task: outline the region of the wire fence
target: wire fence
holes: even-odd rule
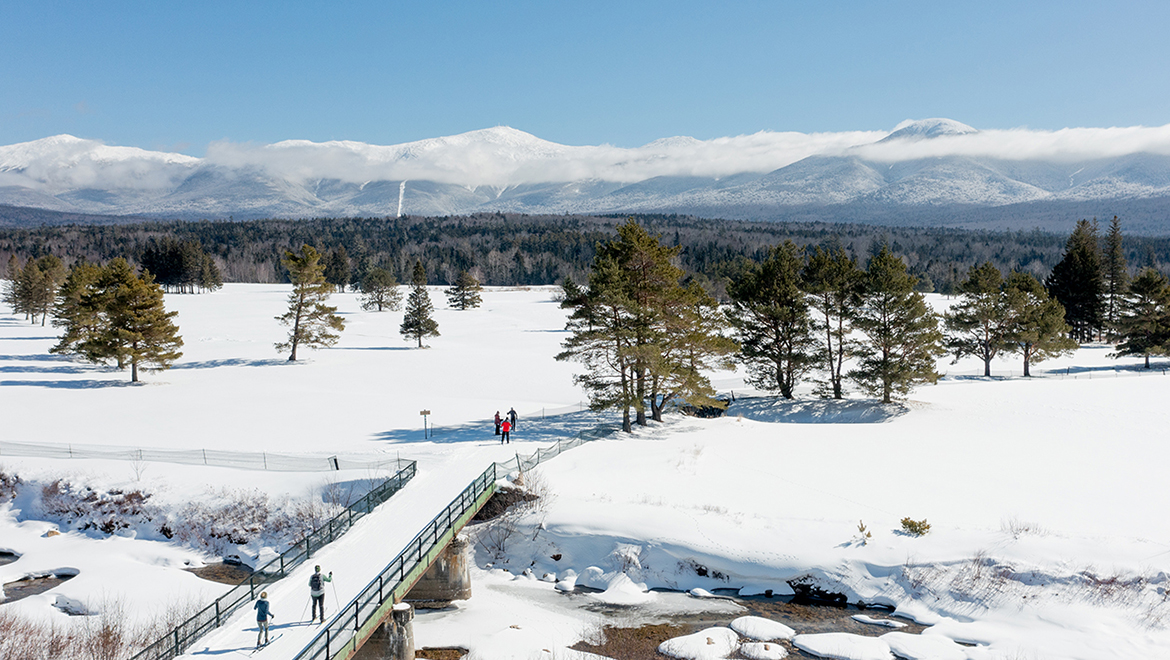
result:
[[[312,532],[278,557],[254,571],[248,580],[236,586],[211,604],[135,655],[132,660],[168,660],[178,657],[197,640],[219,626],[234,612],[252,601],[264,586],[283,578],[310,558],[316,552],[346,532],[357,521],[367,515],[401,489],[416,475],[416,461],[404,461],[396,473],[381,483],[340,514]]]
[[[535,467],[544,461],[554,457],[569,449],[579,446],[587,442],[609,436],[619,428],[617,425],[600,425],[595,428],[580,432],[572,438],[559,441],[550,447],[539,449],[527,457],[522,457],[518,454],[513,458],[507,461],[494,463],[498,472],[502,474],[511,474],[515,472],[525,472]]]
[[[372,460],[362,460],[337,456],[313,456],[282,454],[265,452],[241,452],[203,449],[183,450],[78,444],[33,443],[0,441],[0,456],[31,457],[69,459],[100,459],[212,466],[259,471],[263,470],[286,472],[319,472],[345,470],[363,470],[396,467],[400,459],[379,457]]]

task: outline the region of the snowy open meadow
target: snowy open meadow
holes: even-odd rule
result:
[[[512,520],[514,531],[487,539],[482,524],[466,530],[477,543],[472,598],[438,611],[419,611],[414,621],[415,647],[461,647],[475,660],[586,657],[568,647],[594,639],[601,626],[699,613],[733,622],[666,647],[676,658],[773,657],[802,652],[833,658],[1077,659],[1170,658],[1170,496],[1165,477],[1170,461],[1170,377],[1165,359],[1143,371],[1140,358],[1111,359],[1109,346],[1089,344],[1070,356],[1032,366],[1034,378],[1024,380],[1017,356],[996,360],[989,380],[977,360],[939,361],[940,383],[916,389],[906,402],[883,406],[869,399],[820,400],[806,384],[791,403],[750,390],[735,371],[711,374],[716,388],[735,400],[724,417],[703,420],[671,413],[663,423],[587,443],[540,465],[525,481],[542,499]],[[46,443],[78,450],[137,447],[343,459],[358,467],[336,471],[282,471],[145,461],[0,455],[0,473],[21,478],[13,500],[0,493],[0,586],[38,576],[70,577],[48,591],[0,605],[0,612],[71,627],[109,610],[139,622],[209,602],[229,588],[187,571],[234,555],[252,566],[281,550],[275,536],[182,541],[162,531],[258,497],[285,514],[320,515],[407,460],[417,461],[418,477],[374,514],[317,556],[336,576],[329,608],[347,602],[427,521],[491,462],[529,453],[614,418],[581,409],[585,396],[571,379],[581,366],[553,360],[567,334],[553,288],[486,288],[480,309],[448,310],[440,288],[429,289],[441,335],[421,351],[398,334],[403,312],[362,312],[355,293],[332,296],[347,326],[335,348],[304,352],[294,364],[272,348],[286,333],[274,318],[285,310],[288,286],[230,284],[214,294],[165,296],[185,342],[183,357],[169,371],[146,374],[133,386],[127,373],[48,354],[58,332],[7,314],[0,317],[0,441]],[[886,609],[867,609],[872,634],[810,632],[749,617],[728,595],[791,595],[793,583]],[[141,492],[147,503],[124,525],[103,531],[98,520],[69,517],[50,495],[87,489],[103,498]],[[307,638],[304,579],[272,588],[275,626],[289,645]],[[249,608],[189,652],[190,657],[250,651],[256,623]],[[521,416],[513,444],[499,445],[489,418],[513,407]],[[929,533],[918,537],[903,531],[902,518],[929,521]],[[256,657],[292,657],[297,647],[262,650]],[[897,631],[901,620],[926,626],[921,634]],[[936,310],[951,302],[931,295]]]

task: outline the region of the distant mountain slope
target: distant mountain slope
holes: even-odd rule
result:
[[[637,148],[560,145],[505,126],[390,146],[341,141],[320,143],[292,140],[261,146],[216,144],[204,159],[106,144],[65,135],[0,148],[0,204],[66,213],[189,219],[222,218],[419,215],[450,215],[489,211],[538,214],[660,212],[762,220],[809,217],[825,220],[884,223],[890,218],[935,224],[1038,226],[1048,222],[1053,209],[1099,208],[1106,217],[1125,207],[1141,214],[1126,225],[1170,234],[1170,136],[1170,127],[1150,130],[1150,151],[1142,151],[1130,132],[1115,140],[1107,128],[1074,134],[1033,134],[1020,131],[983,132],[947,118],[902,122],[890,133],[807,134],[767,133],[705,141],[687,137],[664,138]]]

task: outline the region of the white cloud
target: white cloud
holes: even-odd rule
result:
[[[296,140],[267,145],[225,142],[211,143],[204,159],[124,147],[114,147],[65,135],[0,148],[0,185],[23,185],[49,191],[84,188],[164,188],[175,185],[199,166],[257,170],[276,178],[300,182],[331,178],[354,183],[382,180],[427,180],[469,186],[505,186],[595,179],[627,183],[663,176],[725,177],[741,172],[769,172],[813,155],[855,155],[864,159],[887,162],[954,155],[1018,160],[1079,161],[1143,152],[1170,155],[1170,127],[1070,128],[1054,131],[1022,129],[997,130],[916,140],[894,140],[878,143],[888,133],[873,131],[823,133],[769,132],[705,140],[682,137],[662,139],[637,148],[559,145],[505,126],[387,147],[347,141],[318,143]]]

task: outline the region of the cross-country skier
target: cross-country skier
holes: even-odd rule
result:
[[[261,646],[261,638],[263,638],[263,644],[268,644],[269,640],[269,620],[275,618],[270,609],[270,604],[267,599],[267,592],[261,592],[260,597],[255,603],[254,606],[256,613],[258,627],[257,648]]]
[[[502,419],[500,414],[498,410],[497,410],[494,417],[495,427],[495,434],[500,436],[501,432],[501,425]]]
[[[506,420],[504,420],[501,427],[502,433],[501,444],[510,443],[509,432],[510,434],[511,427],[510,423]]]
[[[324,583],[332,581],[332,571],[326,575],[321,573],[321,568],[318,564],[314,569],[314,572],[309,581],[312,603],[312,621],[316,623],[318,608],[320,611],[320,622],[324,624],[325,608],[325,594]]]
[[[511,408],[508,413],[508,417],[510,421],[512,432],[516,429],[517,425],[518,415],[514,409],[515,408]]]

